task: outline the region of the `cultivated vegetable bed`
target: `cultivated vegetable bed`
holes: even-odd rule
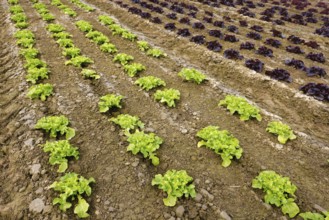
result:
[[[322,2],[264,0],[260,1],[213,1],[125,0],[121,1],[75,0],[7,0],[1,6],[1,69],[1,111],[0,158],[1,176],[0,219],[269,219],[329,219],[329,199],[329,123],[328,42],[329,4]]]

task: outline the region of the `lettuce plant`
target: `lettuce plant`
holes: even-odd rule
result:
[[[17,5],[18,4],[18,0],[8,0],[8,3],[11,5]]]
[[[156,58],[165,57],[168,55],[164,53],[164,52],[157,48],[153,48],[151,49],[150,49],[145,53],[149,56],[156,57]]]
[[[88,65],[89,64],[94,63],[92,62],[94,61],[89,58],[85,56],[79,56],[81,55],[74,57],[73,57],[69,60],[65,62],[65,65],[73,65],[73,66],[82,68]]]
[[[52,34],[52,37],[56,39],[67,39],[72,37],[72,35],[70,33],[63,31],[61,32],[60,32]]]
[[[25,38],[30,39],[35,39],[35,36],[32,31],[28,30],[21,30],[17,31],[14,35],[14,37],[17,39],[21,39]]]
[[[48,98],[47,97],[53,94],[53,86],[51,84],[47,83],[45,84],[39,84],[31,86],[29,89],[27,96],[28,97],[31,99],[41,99],[39,100],[44,101]]]
[[[277,121],[273,121],[269,123],[268,124],[266,131],[278,135],[278,140],[281,144],[285,144],[288,140],[293,140],[297,138],[294,134],[292,129],[287,125],[282,123],[282,122]]]
[[[29,24],[27,22],[23,21],[24,22],[17,22],[15,25],[16,28],[22,29],[27,28]]]
[[[89,32],[93,30],[93,27],[90,23],[86,21],[81,20],[76,22],[75,21],[75,25],[79,28],[78,29],[84,32]]]
[[[48,75],[49,71],[47,67],[38,68],[34,67],[32,67],[27,70],[28,73],[25,78],[26,78],[27,82],[31,82],[32,84],[36,84],[38,80],[43,79],[48,79]]]
[[[277,206],[282,208],[281,209],[284,214],[288,214],[290,218],[294,217],[300,212],[298,205],[294,202],[295,198],[294,192],[298,189],[295,185],[291,183],[288,177],[283,177],[275,172],[273,171],[268,170],[264,171],[261,171],[257,177],[252,181],[252,187],[258,189],[262,189],[265,193],[264,199],[266,203]]]
[[[14,21],[16,23],[22,22],[26,22],[27,21],[27,17],[26,17],[25,13],[17,13],[15,14],[10,17],[12,21]]]
[[[26,63],[24,65],[25,68],[29,70],[29,69],[34,68],[42,68],[42,67],[46,68],[47,66],[47,64],[43,61],[37,58],[33,58],[31,59],[26,59]]]
[[[130,132],[130,130],[134,130],[139,128],[142,129],[144,128],[144,122],[143,124],[137,116],[132,116],[128,114],[121,114],[116,117],[111,118],[109,121],[113,122],[121,127],[121,129],[125,130],[126,132]]]
[[[103,52],[110,53],[110,54],[115,53],[118,51],[115,45],[110,43],[104,43],[100,46],[100,50]]]
[[[318,213],[314,213],[310,212],[300,213],[299,216],[305,220],[329,220],[329,213],[328,211],[324,211],[326,212],[323,212],[323,214]]]
[[[161,103],[165,103],[170,107],[175,107],[175,101],[180,99],[180,94],[179,90],[173,89],[165,89],[163,90],[157,90],[154,95],[155,99],[155,100],[159,100]]]
[[[35,40],[31,38],[20,38],[22,39],[18,39],[16,42],[17,45],[24,48],[32,48],[34,46]]]
[[[147,77],[142,77],[136,80],[135,83],[143,89],[147,91],[148,91],[154,88],[161,86],[166,86],[166,85],[165,81],[164,81],[159,78],[152,76],[145,76]]]
[[[134,57],[130,55],[128,55],[124,53],[120,53],[116,55],[113,60],[115,62],[120,62],[121,65],[125,65],[130,61],[134,60]]]
[[[50,22],[54,20],[55,20],[55,16],[54,15],[49,13],[44,13],[46,14],[41,14],[42,19],[45,21]]]
[[[73,47],[65,48],[64,47],[62,51],[62,55],[64,55],[66,57],[71,59],[72,58],[76,58],[74,57],[80,56],[81,52],[80,49],[74,46]]]
[[[77,13],[72,9],[67,6],[65,7],[63,7],[61,8],[64,14],[69,15],[71,17],[76,17],[77,15]]]
[[[119,25],[117,24],[112,24],[108,26],[112,32],[112,35],[120,35],[124,32],[127,31]]]
[[[137,39],[137,35],[134,34],[130,32],[125,30],[125,32],[124,30],[121,34],[122,38],[127,39],[131,41],[135,41]]]
[[[204,74],[193,68],[183,68],[178,74],[181,78],[185,79],[185,80],[194,82],[198,84],[202,83],[206,78],[206,76]]]
[[[104,43],[109,43],[110,41],[108,37],[103,34],[102,34],[99,36],[95,37],[91,39],[93,42],[98,44],[99,45],[106,44]]]
[[[111,94],[107,94],[107,95],[101,97],[99,103],[98,102],[99,110],[101,113],[105,113],[106,112],[112,108],[116,107],[117,108],[121,108],[120,102],[124,97],[120,95]]]
[[[35,126],[36,129],[42,129],[50,133],[50,137],[55,138],[56,138],[59,132],[60,135],[64,135],[65,133],[66,139],[70,139],[74,137],[75,135],[75,130],[72,128],[68,127],[69,121],[65,116],[61,115],[62,116],[50,116],[44,117],[38,120],[37,124]]]
[[[171,207],[176,205],[177,199],[183,196],[187,197],[192,196],[190,197],[195,198],[196,196],[195,188],[194,184],[190,184],[193,180],[193,178],[189,176],[185,170],[168,170],[163,176],[160,174],[155,175],[155,176],[152,180],[152,186],[157,185],[159,186],[157,187],[167,193],[167,198],[164,198],[163,201],[165,206],[169,206]]]
[[[106,15],[101,15],[97,17],[99,18],[98,19],[100,22],[101,23],[104,25],[110,25],[114,24],[114,22],[112,18]]]
[[[101,78],[99,77],[101,76],[97,74],[95,70],[87,69],[82,69],[81,73],[84,78],[97,79]]]
[[[19,13],[24,12],[23,8],[19,5],[12,5],[14,6],[10,6],[9,9],[10,13],[15,14]]]
[[[127,151],[131,151],[135,156],[138,152],[142,153],[144,158],[148,158],[152,160],[152,164],[155,166],[159,165],[159,159],[156,155],[155,151],[159,148],[163,141],[160,137],[157,136],[153,133],[146,134],[142,131],[137,130],[132,134],[126,133],[128,137],[127,142],[128,140],[129,144],[127,148]]]
[[[137,76],[136,75],[136,74],[146,69],[146,67],[139,63],[133,63],[131,64],[127,64],[123,66],[125,72],[131,77]]]
[[[58,24],[50,24],[48,25],[47,25],[46,29],[52,33],[58,33],[64,31],[65,29],[62,25]]]
[[[196,136],[204,140],[199,141],[197,146],[199,147],[204,146],[213,150],[215,153],[220,155],[223,161],[222,164],[223,167],[227,167],[231,164],[231,160],[235,157],[238,159],[240,159],[244,150],[239,146],[239,140],[236,138],[226,130],[219,130],[219,127],[215,126],[208,126],[198,131],[198,132]]]
[[[93,39],[102,35],[103,35],[101,32],[97,31],[89,31],[85,36],[90,39]]]
[[[240,115],[240,120],[245,121],[250,119],[251,118],[255,118],[259,121],[261,121],[262,118],[260,114],[259,115],[260,110],[256,107],[249,104],[245,98],[232,95],[227,95],[223,101],[222,99],[219,103],[220,106],[227,106],[225,107],[229,110],[232,115],[236,112]]]
[[[79,175],[75,173],[68,173],[61,177],[59,182],[55,181],[49,188],[53,189],[61,194],[53,200],[53,205],[59,204],[59,208],[64,212],[72,206],[71,200],[77,200],[77,205],[75,206],[74,213],[78,215],[79,218],[85,218],[89,216],[87,212],[89,208],[89,204],[86,201],[81,195],[85,194],[90,197],[92,191],[91,190],[90,184],[95,182],[94,178],[85,179],[84,177]]]
[[[21,55],[25,57],[25,59],[32,59],[37,58],[38,54],[39,54],[39,50],[35,48],[28,48],[24,49],[20,49],[20,53],[19,51],[20,55]]]
[[[138,48],[142,51],[144,52],[148,51],[151,47],[147,41],[137,41]]]
[[[48,152],[50,153],[49,162],[52,166],[58,164],[59,166],[57,172],[62,173],[66,171],[68,167],[68,161],[67,157],[73,157],[77,160],[79,159],[79,155],[78,148],[71,145],[68,140],[59,140],[61,141],[45,142],[47,143],[43,145],[43,151],[47,153]]]
[[[65,48],[69,48],[74,47],[74,44],[72,40],[68,38],[63,38],[65,39],[58,39],[56,42],[60,47]]]

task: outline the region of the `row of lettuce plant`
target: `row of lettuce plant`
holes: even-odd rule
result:
[[[68,168],[68,158],[79,159],[79,153],[78,148],[72,145],[70,141],[75,135],[75,129],[68,126],[70,122],[67,117],[62,115],[58,116],[47,116],[39,119],[34,129],[41,129],[47,132],[52,140],[47,142],[41,146],[44,152],[49,153],[49,163],[52,165],[59,165],[57,172],[65,174],[48,187],[59,192],[59,196],[53,199],[53,205],[59,204],[60,210],[65,211],[73,206],[73,201],[75,201],[74,213],[80,218],[90,217],[88,213],[89,206],[88,202],[84,199],[84,195],[91,196],[91,189],[90,184],[95,182],[94,178],[87,179],[80,175],[74,172],[65,173]],[[48,22],[47,29],[52,35],[52,36],[63,50],[63,54],[76,54],[70,57],[71,58],[78,57],[80,49],[76,50],[71,39],[71,35],[65,31],[65,29],[61,25],[52,23],[56,18],[50,13],[45,4],[36,1],[32,1],[33,5],[44,21]],[[80,67],[85,64],[85,61],[75,60],[70,59],[66,64],[72,64]],[[65,139],[63,140],[59,139],[65,134]],[[82,72],[89,70],[87,69],[83,69]],[[87,61],[92,62],[88,58]]]
[[[11,5],[9,9],[11,13],[11,19],[15,24],[16,27],[20,29],[13,35],[16,39],[16,43],[20,48],[19,54],[24,57],[25,62],[24,66],[27,72],[26,81],[33,84],[29,89],[27,96],[32,99],[39,99],[45,101],[47,97],[53,94],[53,87],[51,84],[47,83],[44,84],[39,82],[42,79],[48,79],[48,73],[50,72],[45,62],[39,58],[40,54],[39,50],[34,47],[35,43],[35,36],[31,30],[26,29],[28,26],[27,16],[25,14],[23,8],[19,5],[18,1],[10,0],[7,2]]]

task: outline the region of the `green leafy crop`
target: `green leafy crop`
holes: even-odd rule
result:
[[[15,14],[20,13],[24,11],[22,7],[19,5],[12,5],[14,6],[10,6],[9,10],[11,14],[12,13]]]
[[[112,18],[106,15],[100,15],[99,17],[98,15],[98,20],[104,25],[110,25],[114,24],[114,22]]]
[[[122,35],[126,30],[119,25],[117,24],[112,24],[108,26],[112,32],[112,35]]]
[[[278,135],[278,140],[281,144],[285,144],[288,140],[293,140],[297,138],[294,134],[292,129],[289,126],[278,121],[273,121],[269,123],[268,124],[266,131]]]
[[[116,55],[113,60],[115,62],[120,62],[121,65],[125,65],[130,61],[134,60],[134,57],[130,55],[128,55],[124,53],[120,53]]]
[[[17,22],[15,25],[16,28],[23,29],[28,27],[28,23],[24,21],[20,22]]]
[[[155,99],[155,100],[159,100],[161,103],[165,103],[170,107],[175,107],[175,101],[180,99],[180,92],[178,90],[174,89],[165,89],[163,90],[157,90],[154,95]]]
[[[75,23],[76,25],[79,29],[80,30],[84,32],[88,32],[92,31],[93,27],[90,23],[86,21],[81,20],[79,21],[78,21]]]
[[[35,40],[31,38],[20,38],[22,39],[18,39],[16,42],[17,45],[22,47],[25,48],[32,48],[34,46]]]
[[[115,107],[120,108],[121,108],[120,102],[124,97],[120,95],[111,94],[107,94],[107,95],[101,97],[99,102],[98,104],[100,112],[102,113],[106,112],[110,109]]]
[[[63,38],[65,39],[58,39],[56,42],[60,47],[65,48],[69,48],[74,47],[74,44],[72,40],[68,38]]]
[[[106,44],[104,43],[109,43],[110,41],[108,37],[103,34],[102,34],[98,36],[93,38],[92,39],[93,42],[98,44],[99,45]]]
[[[136,80],[135,83],[143,89],[147,91],[148,91],[159,86],[166,86],[166,85],[165,81],[164,81],[159,78],[152,76],[145,76],[147,77],[142,77]]]
[[[64,31],[65,29],[62,25],[58,24],[50,24],[48,25],[47,25],[46,29],[52,33],[58,33]]]
[[[121,34],[122,38],[127,39],[131,41],[135,41],[137,39],[137,35],[134,34],[126,30],[124,30]]]
[[[250,119],[251,118],[255,118],[259,121],[263,120],[262,119],[261,115],[259,114],[260,110],[256,107],[249,104],[245,98],[240,97],[232,95],[227,95],[223,101],[222,99],[219,103],[220,106],[227,106],[225,107],[229,110],[232,115],[236,112],[240,115],[240,120],[245,121]]]
[[[288,177],[283,177],[280,175],[273,171],[262,171],[252,182],[252,188],[262,189],[266,193],[264,198],[266,203],[274,205],[281,208],[281,209],[284,214],[288,214],[290,218],[295,217],[300,211],[298,205],[294,201],[295,196],[294,194],[297,189],[295,185],[291,183]],[[291,195],[294,198],[290,198]]]
[[[168,55],[164,53],[164,52],[157,48],[153,48],[151,49],[150,49],[145,53],[149,56],[156,57],[156,58],[165,57]]]
[[[24,65],[25,68],[29,70],[29,69],[34,68],[42,68],[42,67],[46,68],[47,66],[47,64],[43,61],[37,58],[32,58],[34,59],[26,59],[26,63]]]
[[[151,47],[147,41],[137,41],[137,44],[140,50],[144,52],[145,52],[151,48]]]
[[[227,167],[231,164],[231,160],[235,157],[238,159],[240,159],[244,150],[239,146],[239,140],[236,138],[226,130],[219,130],[219,127],[215,126],[207,126],[199,131],[196,136],[204,140],[202,140],[198,142],[198,147],[205,146],[211,149],[216,152],[215,153],[220,155],[223,161],[222,164],[223,167]]]
[[[63,47],[62,53],[64,56],[71,59],[76,57],[80,55],[81,53],[80,49],[76,47],[72,46],[74,47],[64,48]]]
[[[128,137],[127,142],[128,140],[129,144],[127,148],[127,151],[131,151],[135,156],[138,152],[142,153],[144,158],[148,158],[152,160],[152,164],[155,166],[159,165],[159,159],[156,155],[155,151],[159,148],[163,141],[160,137],[156,136],[154,133],[146,134],[142,131],[136,130],[135,133],[131,134],[127,133]]]
[[[26,38],[31,39],[35,39],[35,36],[32,31],[28,30],[20,30],[18,31],[14,34],[14,35],[16,39],[21,39]]]
[[[66,14],[70,16],[70,17],[74,17],[77,16],[77,13],[72,9],[67,6],[61,8],[64,14]]]
[[[67,39],[72,37],[72,35],[70,33],[63,31],[61,32],[60,32],[52,34],[52,37],[56,39]]]
[[[43,151],[45,152],[49,152],[50,154],[49,163],[52,165],[60,164],[58,169],[57,172],[62,173],[66,171],[68,167],[68,161],[67,157],[74,157],[76,160],[79,159],[79,155],[78,148],[73,146],[66,140],[59,140],[61,141],[47,142],[43,146]]]
[[[12,5],[17,5],[18,4],[18,0],[8,0],[8,3]]]
[[[41,16],[44,21],[50,22],[54,20],[55,20],[55,16],[53,14],[47,13],[43,13],[45,14],[41,14]]]
[[[35,48],[28,48],[24,49],[21,49],[19,53],[23,56],[26,58],[24,59],[32,59],[37,58],[38,54],[39,54],[39,50]]]
[[[127,74],[131,77],[137,76],[136,75],[136,74],[146,69],[146,67],[139,63],[133,63],[131,64],[127,64],[123,66],[125,72],[127,72]]]
[[[27,69],[28,75],[27,73],[26,78],[27,82],[31,82],[32,84],[36,84],[38,80],[43,79],[48,79],[48,75],[49,71],[47,67],[43,67],[39,68],[35,67],[31,67]]]
[[[96,31],[89,31],[85,36],[90,39],[93,39],[98,37],[104,34],[100,33],[102,32]]]
[[[143,124],[137,116],[132,116],[128,114],[121,114],[116,117],[111,118],[109,121],[113,122],[121,127],[121,129],[125,130],[126,132],[130,132],[130,130],[134,130],[138,128],[143,129],[144,127],[144,122]]]
[[[39,99],[43,101],[44,101],[48,98],[47,97],[53,94],[53,86],[51,84],[47,83],[45,84],[38,84],[30,87],[28,92],[27,96],[32,99]]]
[[[81,55],[74,57],[73,57],[69,60],[65,62],[65,65],[73,65],[73,66],[82,68],[88,65],[89,64],[93,63],[93,59],[92,61],[89,57],[83,56],[79,56]]]
[[[323,215],[319,213],[306,212],[304,213],[300,213],[299,216],[305,220],[329,220],[329,212],[323,212]]]
[[[171,207],[176,205],[177,199],[183,196],[187,197],[192,196],[190,197],[195,198],[196,196],[195,188],[194,184],[190,184],[193,180],[193,178],[189,176],[185,170],[168,170],[163,176],[160,174],[155,175],[155,176],[152,180],[152,186],[157,185],[158,185],[158,188],[163,190],[163,191],[167,193],[167,198],[164,198],[163,201],[165,206],[171,206]]]
[[[27,21],[27,17],[26,17],[25,13],[17,13],[11,16],[11,20],[15,22],[16,23],[22,22],[26,22]]]
[[[190,81],[194,82],[198,84],[202,83],[206,78],[206,76],[202,73],[195,69],[191,68],[184,68],[178,73],[178,77],[179,76],[188,81]]]
[[[84,78],[97,79],[101,78],[99,77],[101,76],[97,74],[95,70],[87,69],[82,69],[81,73]]]
[[[69,121],[65,116],[46,116],[48,117],[44,117],[38,120],[37,124],[35,126],[36,129],[42,129],[50,133],[50,137],[55,138],[56,138],[59,132],[60,135],[64,135],[65,133],[66,139],[70,139],[74,137],[75,135],[75,130],[72,128],[68,127]]]
[[[100,46],[100,50],[103,52],[110,53],[110,54],[115,53],[118,51],[115,45],[110,43],[104,43]]]
[[[86,201],[81,195],[85,194],[90,197],[92,191],[89,185],[91,183],[95,183],[95,179],[93,178],[86,179],[82,176],[79,177],[79,175],[75,173],[68,173],[61,177],[59,182],[55,181],[50,187],[56,191],[60,192],[60,195],[53,200],[53,205],[58,204],[61,211],[65,211],[71,207],[72,205],[71,201],[78,199],[77,204],[74,209],[74,213],[78,215],[79,218],[85,218],[89,216],[87,212],[89,208],[89,204]]]

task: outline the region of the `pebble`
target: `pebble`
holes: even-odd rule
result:
[[[40,172],[41,164],[33,164],[30,168],[30,174],[32,175],[41,173]]]
[[[164,214],[163,212],[163,217],[166,219],[168,219],[172,216],[170,214],[165,212]]]
[[[171,220],[175,220],[175,217],[172,216],[168,219]]]
[[[136,161],[132,163],[133,168],[134,167],[137,167],[139,165],[139,161]]]
[[[316,204],[314,204],[313,207],[320,212],[325,212],[326,210],[322,207]]]
[[[51,213],[52,209],[52,206],[50,205],[48,205],[44,207],[43,212],[45,214]]]
[[[42,199],[40,198],[36,198],[38,199],[34,199],[29,205],[29,211],[34,212],[41,213],[45,207],[45,205]]]
[[[204,204],[203,206],[202,204],[202,210],[206,211],[208,208],[208,206]]]
[[[112,207],[109,207],[108,211],[110,212],[114,212],[115,210],[115,208],[111,206]]]
[[[182,129],[181,132],[183,134],[187,134],[188,132],[188,130],[186,129]]]
[[[29,138],[28,140],[24,141],[24,146],[31,147],[33,146],[33,138]]]
[[[213,201],[214,200],[214,196],[211,194],[205,189],[201,189],[201,191],[200,191],[202,195],[208,197],[209,201]]]
[[[104,205],[108,206],[110,204],[110,200],[109,202],[108,200],[104,202]]]
[[[200,202],[202,199],[202,195],[198,193],[197,193],[195,198],[193,199],[197,202]]]
[[[96,201],[97,203],[101,202],[101,199],[99,197]]]
[[[185,210],[183,206],[178,206],[175,212],[176,212],[176,216],[179,217],[183,217]]]
[[[225,211],[221,211],[220,214],[221,217],[226,220],[231,220],[231,218]]]
[[[38,188],[35,192],[37,194],[42,194],[43,192],[43,188],[42,187]]]

